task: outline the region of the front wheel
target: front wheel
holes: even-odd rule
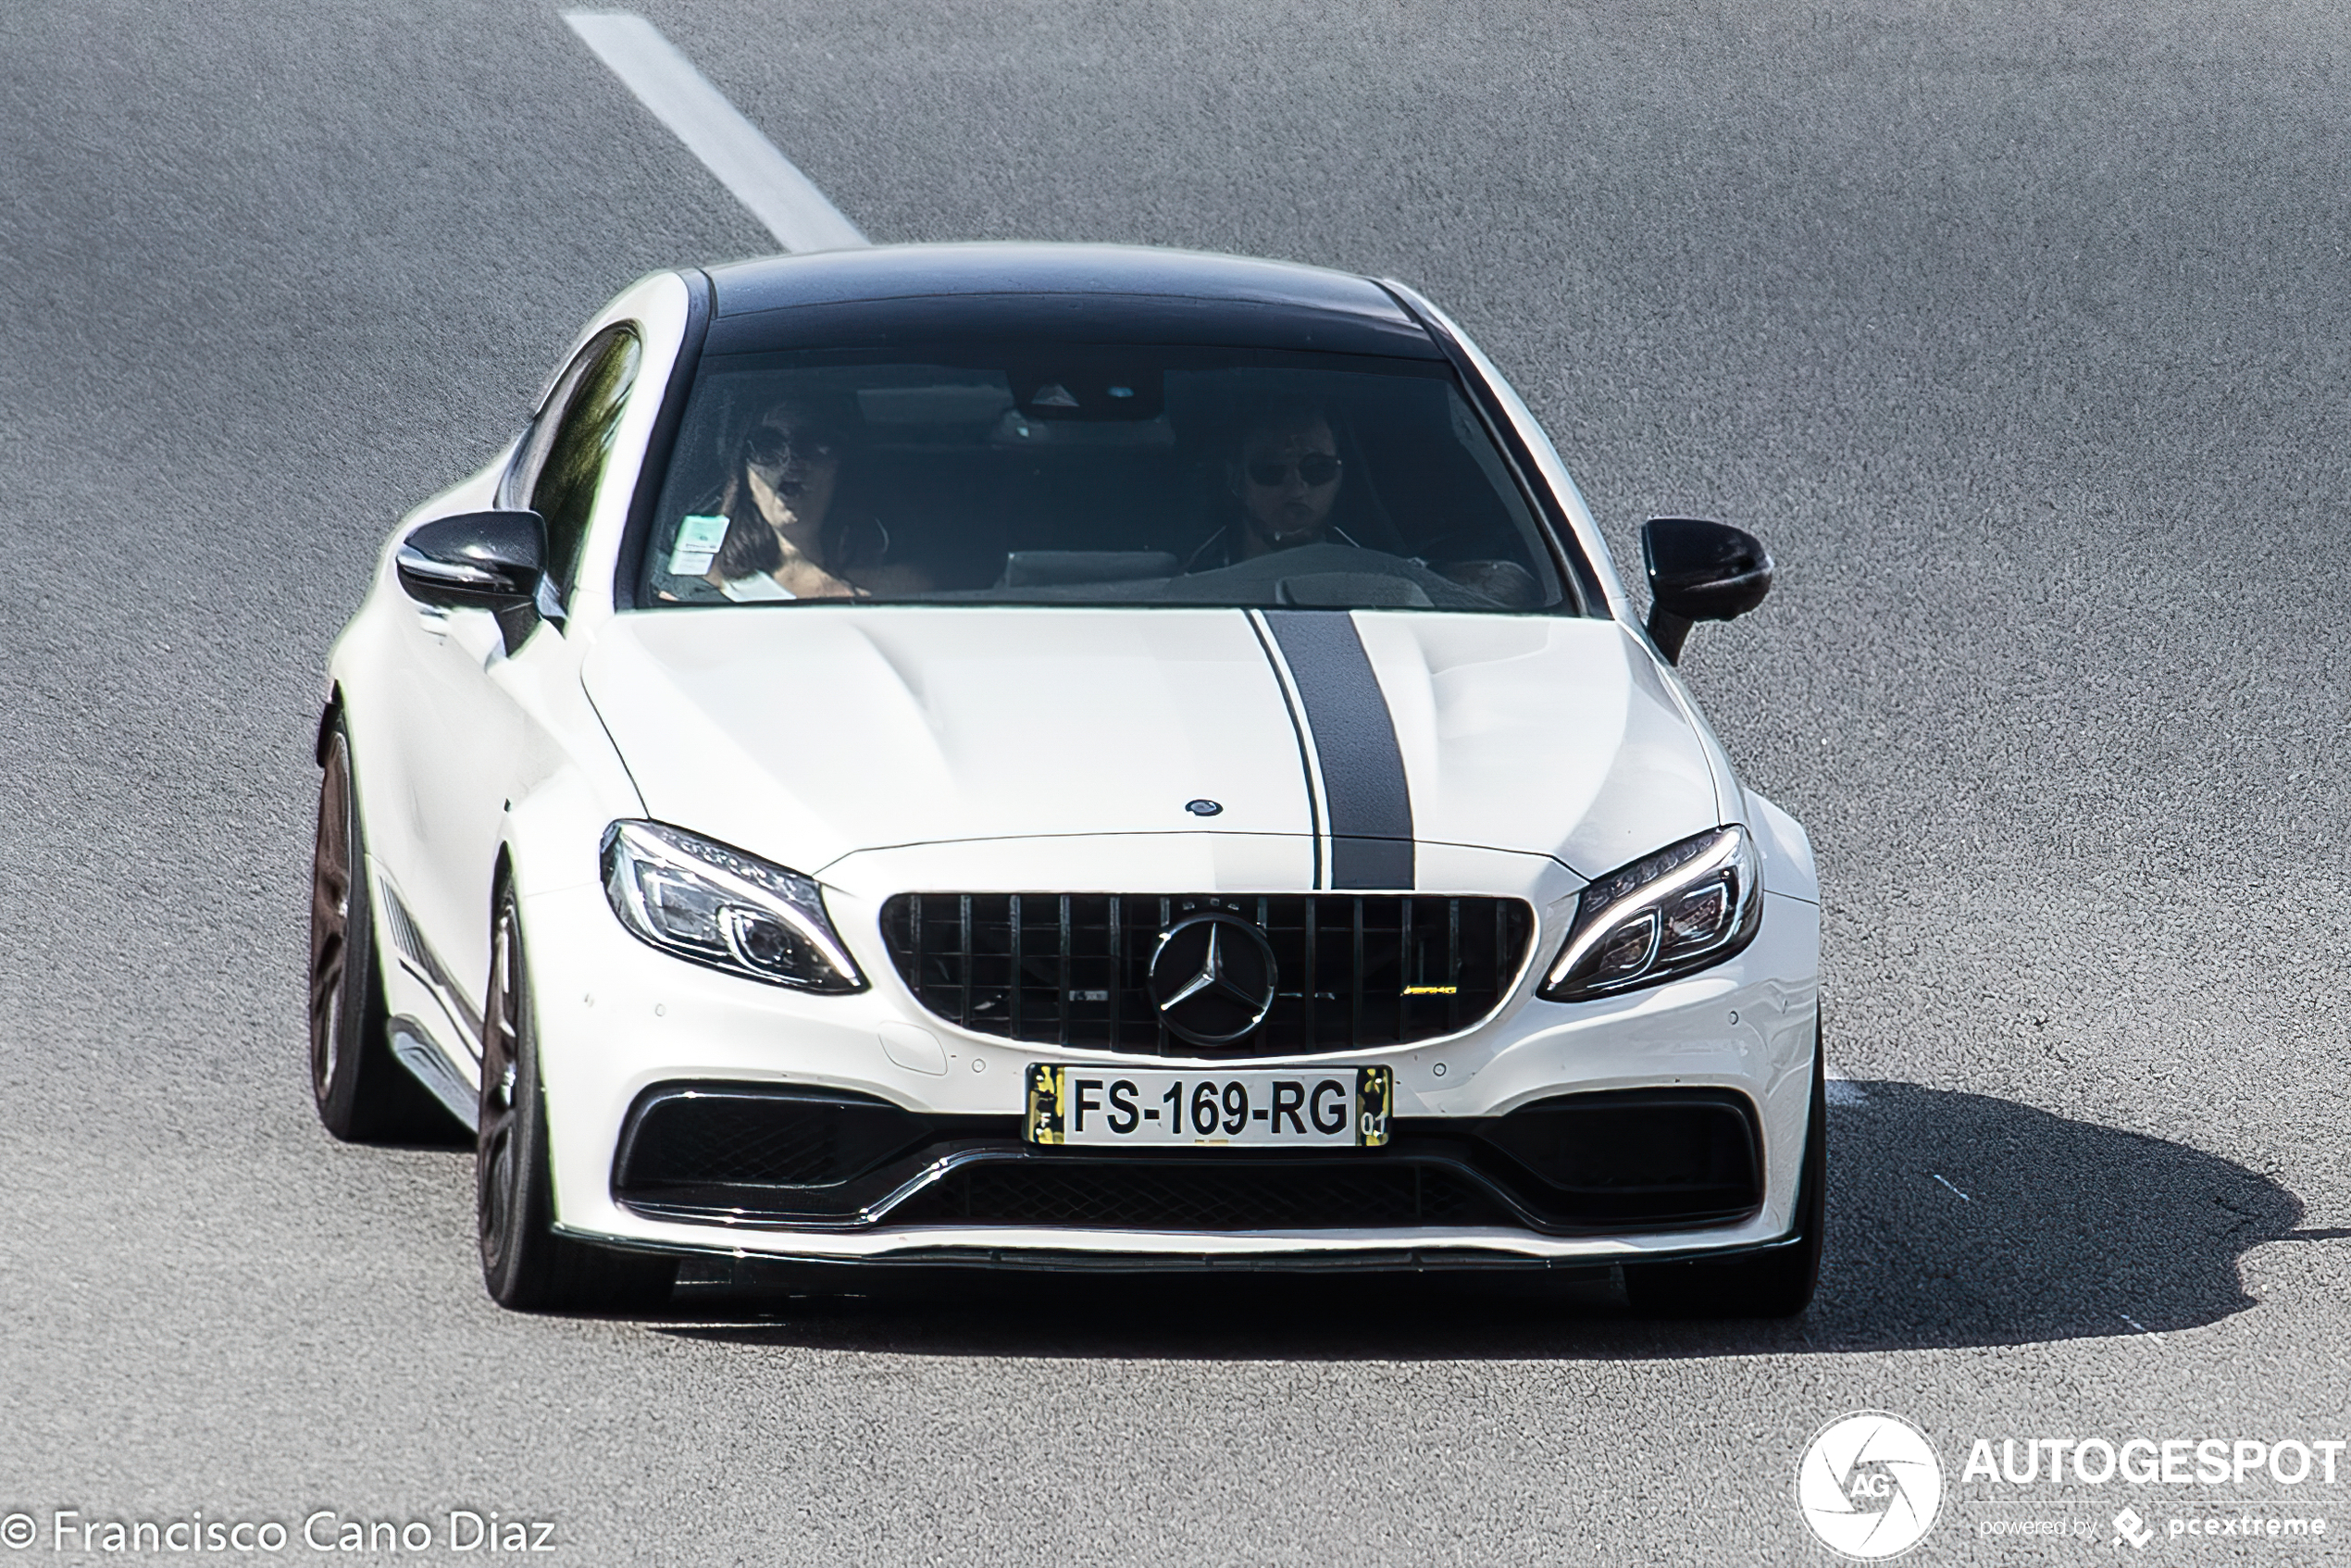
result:
[[[451,1116],[393,1056],[388,1042],[382,984],[367,890],[365,845],[347,732],[339,719],[330,733],[323,764],[314,848],[308,1011],[310,1077],[320,1122],[338,1139],[359,1142],[446,1142],[459,1128]]]
[[[1623,1272],[1628,1300],[1636,1313],[1667,1317],[1785,1318],[1803,1313],[1814,1296],[1822,1255],[1825,1213],[1827,1123],[1822,1051],[1816,1034],[1809,1122],[1795,1211],[1794,1240],[1768,1252],[1747,1257],[1630,1265]]]
[[[513,891],[502,890],[493,924],[491,970],[486,1001],[477,1154],[478,1224],[481,1263],[487,1291],[503,1307],[530,1311],[627,1312],[656,1310],[669,1299],[675,1262],[598,1247],[554,1233],[549,1138],[521,927]]]

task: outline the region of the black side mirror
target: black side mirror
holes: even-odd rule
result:
[[[1773,563],[1759,540],[1740,529],[1704,519],[1659,517],[1643,524],[1643,553],[1652,594],[1652,606],[1647,629],[1666,660],[1676,664],[1690,628],[1698,620],[1729,620],[1754,609],[1767,595],[1773,579]]]
[[[560,625],[564,616],[545,570],[545,528],[541,516],[531,511],[484,511],[440,518],[420,526],[404,540],[394,557],[402,589],[417,603],[442,609],[484,609],[496,616],[508,653],[512,653],[542,617]]]

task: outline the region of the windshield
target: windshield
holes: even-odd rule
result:
[[[924,353],[808,353],[715,356],[704,361],[689,403],[646,554],[639,604],[825,604],[850,601],[1229,605],[1575,613],[1552,555],[1511,469],[1442,363],[1243,350],[1060,348],[1029,355],[958,347]]]

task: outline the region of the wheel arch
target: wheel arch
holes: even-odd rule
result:
[[[343,706],[343,695],[341,684],[337,681],[332,683],[320,713],[314,740],[314,762],[322,768],[326,765],[328,753],[334,730],[342,716]]]

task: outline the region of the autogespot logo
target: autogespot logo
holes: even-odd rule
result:
[[[1858,1412],[1835,1419],[1815,1434],[1799,1462],[1796,1500],[1808,1524],[1822,1542],[1843,1556],[1860,1561],[1895,1557],[1918,1543],[1933,1526],[1942,1496],[1940,1465],[1924,1434],[1902,1418],[1883,1412]]]

